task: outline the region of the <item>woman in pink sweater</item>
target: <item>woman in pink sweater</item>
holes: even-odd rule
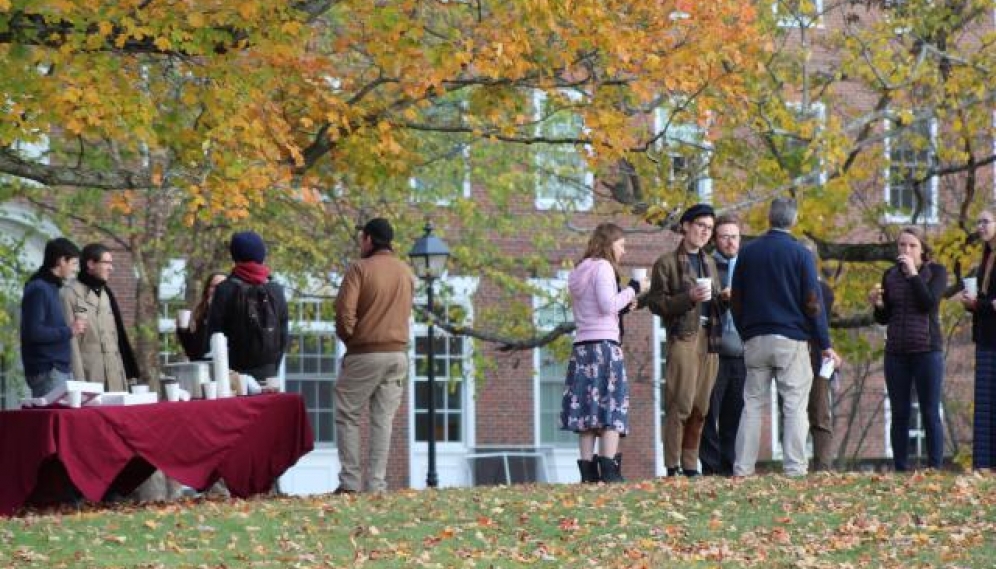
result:
[[[605,223],[596,227],[589,241],[583,258],[569,276],[568,284],[576,327],[575,340],[567,371],[561,416],[561,429],[579,433],[580,459],[578,463],[583,482],[621,482],[621,455],[618,451],[619,438],[627,434],[629,405],[628,386],[620,342],[620,313],[633,305],[642,284],[634,280],[620,290],[618,264],[626,250],[623,230],[615,224]],[[600,438],[599,450],[603,456],[594,455],[595,438]]]

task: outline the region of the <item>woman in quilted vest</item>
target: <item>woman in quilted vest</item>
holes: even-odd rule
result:
[[[892,414],[890,434],[895,470],[906,471],[908,467],[909,425],[912,408],[912,392],[915,385],[920,412],[926,435],[929,468],[941,468],[943,461],[943,430],[940,415],[940,404],[944,372],[941,335],[938,311],[947,280],[946,268],[930,260],[931,249],[922,230],[916,226],[901,229],[897,242],[898,254],[896,265],[886,270],[881,281],[869,295],[876,322],[888,325],[885,352],[885,377]]]

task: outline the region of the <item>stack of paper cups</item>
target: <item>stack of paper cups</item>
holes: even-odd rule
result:
[[[210,339],[210,346],[213,356],[213,378],[217,383],[217,397],[222,398],[232,396],[229,375],[228,350],[226,336],[222,333],[218,332],[213,334]]]

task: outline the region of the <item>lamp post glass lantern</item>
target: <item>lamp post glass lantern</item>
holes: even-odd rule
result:
[[[450,252],[446,244],[440,239],[432,235],[433,225],[428,221],[424,228],[426,233],[415,241],[409,253],[410,260],[416,275],[427,283],[427,310],[429,314],[427,334],[427,352],[428,364],[427,368],[428,390],[428,469],[426,483],[427,487],[433,488],[438,486],[438,478],[436,468],[436,434],[434,334],[433,316],[434,312],[433,281],[441,276],[445,269]]]

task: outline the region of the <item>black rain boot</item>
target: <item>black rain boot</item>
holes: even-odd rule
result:
[[[582,483],[598,483],[601,479],[599,472],[599,464],[596,456],[591,460],[577,460]]]
[[[621,454],[617,454],[614,458],[602,457],[598,459],[602,477],[602,481],[606,483],[616,483],[625,481],[621,474]]]

